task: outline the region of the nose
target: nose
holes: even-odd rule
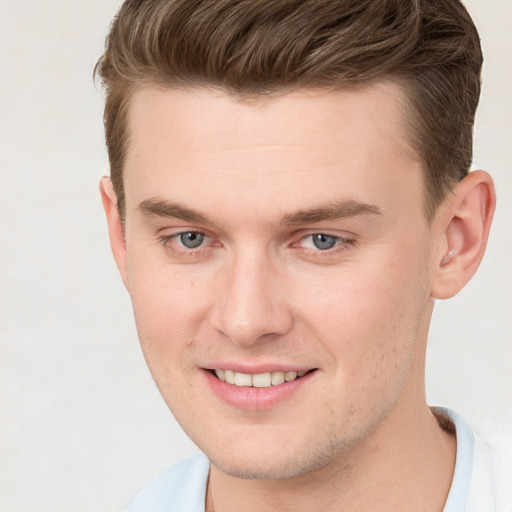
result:
[[[273,264],[269,255],[244,252],[245,253],[234,256],[219,273],[217,282],[219,287],[213,317],[214,327],[234,343],[243,346],[250,346],[265,339],[270,340],[284,334],[290,330],[293,324],[293,318],[286,296],[281,285],[282,279],[277,264]]]

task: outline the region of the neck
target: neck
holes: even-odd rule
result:
[[[375,510],[382,512],[404,512],[414,511],[437,512],[442,510],[449,491],[455,463],[455,438],[440,427],[434,415],[423,401],[416,409],[405,414],[399,404],[367,439],[356,448],[334,463],[315,471],[292,478],[279,480],[243,480],[226,475],[212,464],[207,495],[207,512],[254,512],[264,510],[270,512],[297,512],[315,510],[327,512],[345,510],[352,512]]]

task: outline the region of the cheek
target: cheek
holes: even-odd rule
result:
[[[141,251],[140,255],[131,253],[128,266],[128,283],[138,332],[143,352],[155,379],[161,374],[174,374],[193,364],[186,360],[193,351],[193,346],[197,337],[198,325],[201,325],[208,309],[204,277],[192,271],[179,272],[169,264],[155,261]]]
[[[166,279],[160,275],[157,282],[151,282],[151,276],[146,275],[147,279],[132,281],[131,294],[137,329],[143,354],[152,376],[164,400],[175,416],[179,418],[183,415],[182,408],[191,413],[183,402],[182,397],[187,396],[188,402],[192,403],[196,401],[191,371],[194,366],[193,355],[195,351],[196,332],[192,327],[195,309],[190,307],[189,293],[177,287],[175,281]]]
[[[303,322],[315,331],[315,338],[321,341],[331,356],[341,378],[359,382],[385,379],[385,375],[394,374],[409,365],[419,333],[426,320],[425,314],[428,309],[429,293],[427,285],[419,279],[418,275],[425,275],[425,268],[411,268],[408,262],[402,263],[390,255],[372,266],[359,261],[349,267],[337,269],[329,275],[317,280],[313,285],[304,280],[301,287],[304,292],[301,307]]]
[[[185,265],[181,268],[166,261],[165,254],[156,254],[155,248],[136,248],[128,252],[128,261],[127,270],[129,291],[138,321],[144,322],[144,327],[149,329],[161,326],[180,329],[190,321],[193,315],[197,313],[205,299],[205,275],[198,268],[191,265]]]

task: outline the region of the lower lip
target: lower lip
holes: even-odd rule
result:
[[[202,370],[209,386],[218,397],[224,402],[233,407],[253,411],[270,409],[285,401],[297,392],[313,378],[317,371],[313,371],[295,380],[278,385],[261,388],[238,386],[221,381],[208,370]]]

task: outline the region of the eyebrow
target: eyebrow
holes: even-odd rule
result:
[[[383,211],[378,206],[360,202],[353,200],[345,200],[325,205],[315,208],[304,210],[300,210],[294,213],[285,215],[280,223],[287,225],[298,225],[353,217],[361,215],[382,215]]]
[[[174,202],[169,202],[164,200],[152,198],[142,201],[139,205],[137,209],[147,216],[153,216],[167,218],[176,218],[188,222],[211,226],[215,223],[206,216],[194,210]]]
[[[344,200],[325,205],[284,215],[279,223],[282,225],[299,225],[353,217],[361,215],[382,215],[382,211],[378,206],[360,202],[353,200]],[[213,226],[214,222],[208,217],[201,213],[175,202],[171,202],[156,198],[153,198],[142,201],[137,209],[146,215],[167,218],[173,218],[180,219],[186,222],[196,223],[204,225]]]

